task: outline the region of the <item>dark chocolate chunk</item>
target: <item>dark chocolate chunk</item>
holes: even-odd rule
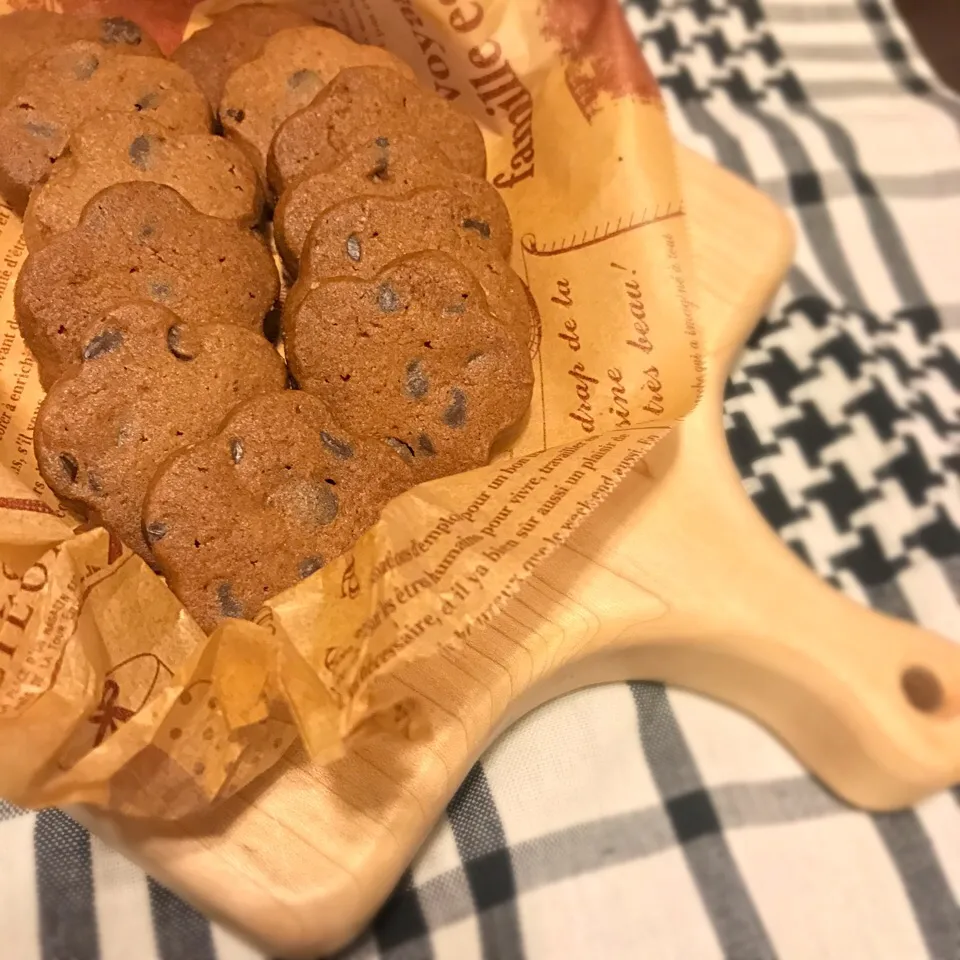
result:
[[[378,292],[378,304],[381,311],[385,313],[394,312],[400,308],[400,302],[396,291],[389,282],[385,282],[380,285]]]
[[[160,521],[155,521],[148,524],[144,527],[145,538],[147,543],[151,545],[163,539],[167,532],[167,525]]]
[[[451,428],[456,429],[463,427],[467,418],[467,399],[465,393],[456,386],[451,389],[451,403],[444,412],[442,418],[444,423]]]
[[[140,44],[142,40],[142,33],[138,24],[124,17],[116,16],[105,18],[101,21],[101,40],[107,44],[125,44],[135,46]]]
[[[354,452],[352,446],[347,442],[325,431],[321,431],[320,436],[322,442],[334,455],[340,459],[350,459]]]
[[[144,94],[138,98],[135,104],[136,111],[146,111],[156,109],[159,103],[160,98],[158,93],[152,91]]]
[[[168,300],[171,294],[171,288],[168,283],[160,281],[155,281],[150,284],[150,294],[152,299],[162,301]]]
[[[398,437],[384,437],[384,442],[388,445],[405,460],[409,461],[415,457],[415,453],[413,447]]]
[[[412,360],[407,364],[406,371],[405,389],[408,394],[415,399],[422,399],[429,392],[429,380],[422,368],[420,360]]]
[[[361,262],[362,250],[360,241],[356,234],[350,234],[347,239],[346,244],[346,251],[349,258],[355,262]]]
[[[315,70],[303,69],[299,69],[289,76],[287,82],[291,89],[297,89],[308,83],[319,84],[319,77]]]
[[[339,511],[338,497],[326,484],[310,479],[302,479],[286,483],[269,496],[268,502],[292,521],[299,524],[306,523],[317,526],[326,526],[335,520]]]
[[[139,135],[131,142],[128,152],[132,164],[141,170],[146,170],[148,166],[151,149],[150,139],[144,135]]]
[[[167,342],[168,348],[173,355],[181,360],[188,361],[194,359],[194,353],[182,343],[181,329],[177,324],[170,327],[167,333]]]
[[[225,115],[229,117],[239,124],[243,122],[246,115],[243,109],[228,108],[224,111]]]
[[[244,614],[242,605],[238,599],[233,595],[232,586],[229,582],[224,582],[219,585],[216,590],[218,603],[220,611],[223,617],[230,618],[243,618]]]
[[[428,456],[432,456],[436,455],[436,451],[428,434],[424,433],[421,433],[418,438],[418,446],[421,451]]]
[[[58,459],[63,472],[71,483],[75,482],[77,478],[79,470],[79,466],[77,461],[70,453],[61,453]]]
[[[107,329],[95,336],[83,347],[82,356],[85,361],[94,360],[119,348],[123,343],[124,339],[121,331]]]
[[[471,218],[467,218],[462,221],[462,226],[466,229],[470,229],[475,231],[485,240],[489,240],[491,235],[491,230],[489,224],[482,220]]]
[[[324,559],[320,556],[313,556],[303,559],[298,566],[298,573],[301,580],[307,578],[322,568],[325,564]]]

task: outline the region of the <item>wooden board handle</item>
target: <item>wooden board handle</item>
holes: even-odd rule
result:
[[[650,478],[635,476],[609,506],[612,511],[637,501],[645,484],[656,484],[611,537],[601,523],[591,522],[573,541],[584,554],[603,557],[604,567],[658,599],[665,611],[654,619],[645,616],[619,636],[620,658],[632,647],[636,653],[618,669],[637,678],[655,678],[700,691],[744,710],[763,722],[838,794],[855,804],[878,810],[904,806],[960,780],[960,645],[908,623],[865,609],[825,584],[795,557],[763,520],[743,490],[722,436],[720,392],[712,390],[696,413],[649,457]]]

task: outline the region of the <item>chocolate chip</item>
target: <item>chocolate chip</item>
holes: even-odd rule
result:
[[[317,84],[319,81],[319,76],[315,71],[307,69],[300,69],[289,76],[287,82],[289,89],[296,90],[307,84]]]
[[[388,138],[384,136],[380,136],[375,139],[376,145],[381,151],[375,162],[373,167],[368,177],[371,181],[383,180],[387,178],[389,167],[389,151],[390,143]]]
[[[444,412],[442,416],[443,422],[448,426],[454,429],[459,429],[465,424],[467,417],[467,411],[466,407],[467,399],[465,393],[460,389],[455,387],[451,389],[451,400],[450,404]]]
[[[77,61],[74,67],[74,75],[77,80],[87,80],[94,74],[99,67],[100,63],[99,59],[93,54],[88,54]]]
[[[389,446],[405,460],[412,460],[416,456],[412,446],[401,439],[396,437],[387,437],[383,439]]]
[[[167,344],[170,351],[177,359],[188,361],[194,359],[195,354],[182,343],[182,331],[179,325],[172,325],[167,332]]]
[[[163,301],[169,299],[171,292],[171,288],[168,283],[160,281],[150,282],[150,295],[152,299]]]
[[[407,363],[406,372],[405,389],[408,395],[415,399],[422,399],[429,391],[429,379],[423,371],[420,361],[415,359]]]
[[[362,253],[361,243],[359,237],[355,234],[350,234],[347,239],[346,244],[346,251],[349,258],[353,261],[358,263],[361,261]]]
[[[151,150],[151,146],[150,139],[145,135],[140,134],[133,140],[128,149],[128,154],[133,165],[142,171],[146,171],[148,166]]]
[[[229,442],[230,457],[234,464],[239,464],[243,458],[244,454],[244,445],[241,438],[232,438]]]
[[[232,119],[238,124],[243,122],[245,118],[245,112],[243,109],[229,108],[223,112],[226,116]]]
[[[243,618],[243,607],[239,600],[233,595],[232,586],[229,582],[223,582],[217,588],[216,593],[221,615],[230,618]]]
[[[490,227],[488,223],[479,219],[467,218],[462,221],[462,227],[466,229],[474,230],[485,240],[489,240],[491,235]]]
[[[144,533],[147,543],[151,545],[163,539],[166,535],[168,531],[166,524],[160,521],[155,521],[144,526]]]
[[[396,291],[389,282],[385,282],[380,285],[378,292],[378,305],[380,310],[385,313],[397,311],[400,307],[400,302],[399,297]]]
[[[301,560],[298,566],[298,575],[301,580],[305,579],[324,567],[325,562],[322,556],[313,556]]]
[[[155,234],[156,230],[154,224],[146,223],[141,226],[139,233],[139,239],[144,240],[149,238]]]
[[[63,453],[59,455],[59,463],[63,472],[71,483],[76,482],[79,470],[79,465],[75,457],[68,453]]]
[[[159,95],[155,92],[147,92],[135,102],[135,108],[138,112],[156,109],[159,103]]]
[[[37,137],[48,139],[54,137],[58,132],[58,127],[52,124],[41,122],[35,122],[31,121],[24,124],[26,130]]]
[[[418,446],[421,451],[428,456],[432,456],[436,454],[436,451],[429,436],[425,433],[421,433],[418,438]]]
[[[93,360],[110,353],[119,348],[124,342],[122,331],[112,330],[105,330],[92,338],[84,347],[82,351],[82,357],[84,361]]]
[[[105,18],[101,21],[101,39],[105,44],[122,43],[135,46],[141,44],[142,34],[140,27],[134,22],[126,18],[117,16]]]
[[[87,476],[87,481],[90,488],[94,493],[100,493],[103,489],[103,481],[99,474],[89,470]]]
[[[348,459],[352,458],[354,452],[352,447],[349,443],[330,434],[325,431],[321,431],[320,436],[322,442],[334,455],[340,459]]]
[[[325,526],[334,521],[339,513],[339,502],[335,493],[324,482],[311,479],[289,481],[268,496],[268,503],[296,524],[308,523],[318,526]]]

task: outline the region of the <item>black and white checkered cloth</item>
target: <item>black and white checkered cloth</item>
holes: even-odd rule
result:
[[[960,101],[936,81],[888,0],[636,0],[625,11],[664,90],[677,137],[753,182],[791,211],[800,233],[796,265],[768,317],[753,337],[727,389],[728,439],[748,490],[768,521],[815,570],[854,598],[960,639]],[[960,789],[939,795],[911,811],[875,816],[851,810],[829,795],[766,733],[738,714],[695,696],[641,683],[588,690],[547,706],[509,731],[472,772],[400,887],[367,934],[344,957],[467,960],[648,958],[652,960],[960,960]],[[251,960],[259,955],[201,917],[56,810],[29,815],[0,804],[0,959],[5,960]]]

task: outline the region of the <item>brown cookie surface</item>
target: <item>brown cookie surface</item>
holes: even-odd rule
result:
[[[149,561],[152,555],[141,529],[141,511],[146,490],[159,462],[183,446],[208,438],[236,405],[255,395],[282,389],[287,376],[283,360],[267,341],[249,330],[228,324],[186,325],[171,311],[152,303],[131,303],[109,312],[83,348],[83,363],[73,374],[56,381],[41,405],[33,438],[41,475],[58,497],[83,505],[91,517],[117,534],[129,546]]]
[[[33,191],[24,214],[24,233],[31,252],[45,246],[53,237],[76,226],[84,206],[98,192],[116,183],[137,181],[163,183],[175,189],[201,213],[249,227],[260,221],[263,199],[259,179],[243,153],[234,144],[208,133],[174,133],[143,114],[108,114],[83,123],[70,137],[67,150],[54,164],[49,179]]]
[[[10,93],[9,82],[29,59],[52,48],[83,40],[95,42],[127,54],[162,57],[160,49],[149,33],[132,20],[120,16],[96,18],[60,14],[44,10],[21,10],[0,16],[0,104]],[[3,81],[8,78],[6,87]]]
[[[87,41],[79,41],[34,57],[17,76],[14,92],[0,111],[0,195],[19,213],[23,213],[30,191],[49,176],[52,164],[66,147],[70,135],[82,121],[107,112],[143,113],[164,126],[182,131],[209,132],[212,120],[208,104],[190,75],[177,65],[161,58],[124,55],[109,47]]]
[[[194,33],[174,50],[170,58],[190,72],[214,109],[219,105],[227,77],[237,68],[255,58],[268,38],[283,29],[311,25],[314,21],[308,13],[288,4],[273,5],[252,3],[238,6],[215,16],[211,25]]]
[[[251,399],[233,412],[214,437],[177,453],[161,467],[148,490],[143,513],[144,528],[151,532],[151,547],[173,590],[203,628],[209,630],[226,617],[252,617],[264,602],[347,551],[361,534],[376,521],[385,503],[415,482],[409,468],[384,444],[357,439],[346,433],[321,400],[302,391],[289,390]]]
[[[423,250],[442,250],[464,264],[479,281],[493,314],[526,343],[532,343],[539,324],[536,308],[522,281],[499,254],[491,229],[469,197],[449,189],[431,188],[415,191],[403,197],[362,197],[342,202],[324,211],[314,222],[302,252],[299,275],[284,305],[284,325],[305,292],[322,279],[342,276],[373,277],[393,260]]]
[[[492,442],[521,419],[529,406],[534,376],[527,345],[503,327],[490,312],[482,290],[470,271],[444,253],[424,251],[391,263],[373,279],[338,278],[321,282],[304,297],[291,323],[284,328],[287,362],[302,390],[318,394],[348,429],[361,436],[385,440],[410,463],[419,481],[460,472],[488,463]]]
[[[81,351],[103,314],[128,301],[148,300],[169,308],[187,323],[230,323],[261,333],[264,318],[279,296],[279,280],[274,260],[262,239],[244,227],[199,213],[169,186],[147,183],[122,183],[102,191],[86,204],[76,227],[54,238],[45,248],[27,257],[15,287],[15,311],[23,338],[38,362],[41,381],[46,387],[81,360]]]
[[[293,114],[280,125],[270,146],[268,172],[272,188],[279,194],[313,161],[317,169],[329,169],[358,146],[380,136],[397,137],[407,134],[445,158],[453,168],[465,174],[481,178],[486,175],[486,153],[482,134],[473,120],[448,102],[396,72],[376,65],[343,69],[309,105]]]
[[[218,111],[225,135],[242,146],[264,180],[270,142],[281,123],[296,111],[308,105],[343,68],[362,64],[383,66],[412,78],[414,74],[405,63],[384,49],[356,43],[337,31],[325,27],[312,26],[282,30],[268,39],[256,58],[236,69],[227,79]]]
[[[345,157],[328,170],[322,157],[312,162],[285,189],[275,209],[274,226],[277,247],[288,268],[295,273],[308,232],[318,215],[335,204],[354,197],[367,196],[400,197],[422,188],[441,187],[458,191],[470,200],[478,219],[487,224],[498,251],[504,258],[509,257],[512,249],[512,229],[509,214],[498,190],[485,180],[457,171],[439,154],[431,150],[420,141],[407,136],[391,137],[380,135]]]

